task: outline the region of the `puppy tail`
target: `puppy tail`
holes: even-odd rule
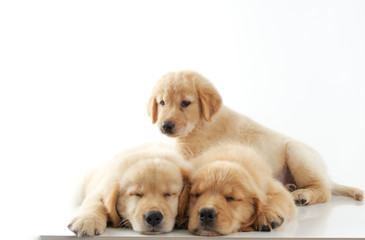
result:
[[[362,201],[363,199],[364,194],[363,191],[357,188],[346,186],[332,182],[332,189],[331,187],[332,194],[337,195],[345,196],[347,197],[351,197],[354,199],[358,201]]]

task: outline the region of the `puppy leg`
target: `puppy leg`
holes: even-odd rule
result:
[[[286,159],[288,167],[294,179],[298,189],[292,191],[292,195],[296,204],[299,205],[305,205],[326,202],[331,198],[330,182],[325,165],[320,155],[312,149],[304,144],[292,141],[288,143],[286,153]]]
[[[296,207],[290,194],[279,182],[272,180],[270,181],[267,191],[267,199],[263,205],[261,211],[255,221],[253,227],[258,231],[270,231],[276,229],[281,226],[284,222],[292,219],[296,213]]]
[[[95,193],[86,197],[81,206],[80,212],[76,217],[72,219],[71,223],[68,226],[69,229],[75,233],[79,237],[99,235],[105,231],[107,222],[107,212],[101,198],[100,194]]]

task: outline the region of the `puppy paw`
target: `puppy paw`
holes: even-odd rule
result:
[[[304,206],[308,204],[310,199],[310,193],[305,190],[307,189],[299,189],[292,192],[291,193],[295,203],[298,206]]]
[[[73,232],[79,237],[83,237],[99,235],[103,233],[105,231],[106,227],[106,221],[103,219],[97,216],[79,216],[74,218],[68,226],[69,229]]]
[[[294,184],[288,184],[284,186],[287,191],[292,192],[298,189],[296,185]]]
[[[267,211],[260,213],[257,218],[253,225],[256,231],[264,231],[268,232],[272,230],[276,229],[279,227],[284,223],[285,219],[281,214],[275,211]]]

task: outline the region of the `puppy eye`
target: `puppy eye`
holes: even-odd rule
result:
[[[236,200],[232,197],[226,197],[226,201],[229,202]]]
[[[182,101],[181,106],[182,107],[184,108],[189,106],[191,103],[190,101]]]
[[[160,102],[161,107],[162,106],[166,105],[165,104],[165,103],[162,99]]]
[[[142,198],[143,197],[143,193],[133,193],[130,195],[135,196],[139,198]]]
[[[196,193],[191,195],[195,198],[199,198],[200,196],[200,194],[198,193]]]
[[[167,198],[171,196],[171,194],[169,193],[164,193],[164,197]]]

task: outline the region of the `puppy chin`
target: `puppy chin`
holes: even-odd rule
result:
[[[173,230],[171,229],[172,230],[165,229],[165,228],[161,226],[162,227],[149,227],[142,229],[135,229],[133,230],[142,234],[149,235],[154,235],[161,234],[165,233],[170,232]]]
[[[201,236],[218,236],[223,235],[211,228],[210,228],[199,227],[192,232],[195,234]]]
[[[179,137],[179,135],[174,132],[170,133],[171,132],[166,132],[161,128],[160,130],[162,134],[166,135],[166,136],[174,138],[175,137]]]
[[[165,233],[166,232],[152,231],[142,231],[139,233],[146,235],[156,235]]]
[[[162,133],[167,136],[173,138],[181,137],[185,137],[189,134],[184,132],[186,131],[181,131],[165,132],[161,127],[160,129],[161,133]]]

